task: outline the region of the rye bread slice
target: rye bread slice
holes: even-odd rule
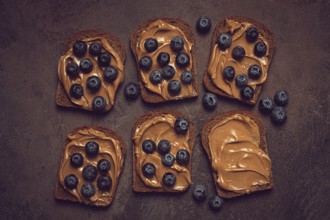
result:
[[[259,116],[251,112],[245,111],[234,110],[232,111],[224,112],[217,115],[208,120],[204,125],[200,133],[202,145],[207,155],[211,166],[211,160],[212,160],[210,151],[209,147],[208,136],[214,126],[215,126],[221,121],[231,116],[237,114],[241,114],[250,117],[257,125],[259,129],[260,141],[260,146],[259,144],[260,149],[264,151],[268,156],[268,151],[267,147],[265,129],[262,124],[262,122]],[[248,193],[239,193],[226,190],[220,188],[216,183],[217,179],[217,173],[213,172],[212,168],[210,167],[212,171],[215,187],[218,195],[224,198],[231,198],[241,196]],[[251,193],[264,190],[272,189],[274,185],[273,182],[272,173],[270,170],[270,184],[261,186],[258,186],[251,188]]]
[[[158,20],[162,20],[174,26],[177,26],[185,35],[188,40],[193,44],[191,52],[192,58],[191,63],[192,61],[192,71],[194,75],[194,79],[192,83],[194,90],[198,93],[198,88],[197,77],[195,57],[195,40],[193,30],[187,23],[182,20],[173,18],[169,18],[165,17],[166,18],[159,18],[148,20],[138,25],[135,30],[131,33],[130,42],[131,49],[135,57],[137,69],[137,73],[139,77],[139,83],[143,100],[149,103],[158,103],[172,101],[177,101],[175,100],[166,100],[161,96],[148,90],[144,85],[141,78],[140,73],[140,69],[138,63],[138,59],[136,51],[136,45],[141,34],[145,29],[149,27],[150,24]],[[178,100],[184,99],[193,98],[197,96],[190,96],[192,97],[186,97]]]
[[[244,17],[237,16],[233,16],[231,17],[227,17],[226,19],[233,20],[240,22],[248,22],[250,23],[259,30],[259,31],[265,38],[269,43],[269,66],[270,68],[271,61],[274,55],[276,47],[276,43],[275,38],[272,32],[270,32],[268,28],[261,23],[252,19]],[[234,99],[235,99],[243,103],[249,104],[252,105],[257,104],[253,102],[253,101],[241,99],[237,99],[234,97],[224,92],[215,86],[210,77],[208,74],[208,66],[209,66],[211,61],[212,50],[211,48],[210,52],[208,65],[204,72],[204,85],[206,89],[214,93],[227,98]],[[226,23],[225,19],[224,20],[220,21],[214,30],[213,35],[211,46],[212,49],[215,44],[217,44],[217,36],[222,32],[226,32],[225,27]],[[262,83],[261,85],[257,85],[255,91],[255,96],[258,98],[260,92],[262,88]],[[269,70],[268,73],[269,75]]]
[[[194,146],[195,130],[195,126],[192,120],[186,115],[182,113],[174,111],[168,110],[155,110],[145,114],[138,118],[133,127],[132,132],[132,138],[134,135],[135,130],[136,132],[137,127],[147,121],[156,116],[158,116],[161,114],[170,114],[176,117],[177,118],[185,118],[189,123],[189,130],[188,130],[190,134],[189,138],[188,143],[190,147],[190,160],[187,166],[191,176],[192,156],[192,151]],[[133,190],[136,192],[170,192],[179,193],[179,191],[169,190],[171,189],[165,190],[162,188],[151,188],[145,185],[141,179],[140,178],[136,170],[136,166],[135,149],[134,141],[132,139],[133,149]]]
[[[67,42],[61,54],[61,56],[66,54],[68,50],[70,50],[71,49],[73,44],[78,40],[82,40],[86,38],[101,37],[107,39],[110,45],[116,50],[120,57],[124,65],[126,58],[126,53],[124,45],[121,42],[118,38],[102,30],[85,30],[76,33],[71,36],[68,37]],[[86,109],[71,102],[70,97],[68,97],[64,88],[60,81],[58,80],[56,95],[56,103],[58,106],[70,108],[76,108],[86,110]],[[110,111],[113,107],[113,106],[108,110]],[[88,110],[91,111],[93,110]]]
[[[123,140],[118,134],[113,131],[112,130],[100,127],[92,126],[82,126],[84,127],[79,127],[70,132],[71,135],[71,133],[75,133],[78,131],[82,129],[86,129],[91,128],[102,132],[108,136],[113,138],[118,141],[122,152],[123,158],[123,160],[125,160],[126,152],[126,145]],[[57,178],[55,187],[54,196],[57,200],[62,200],[74,202],[79,202],[76,197],[75,197],[64,189],[59,182],[58,176],[58,172],[57,174]],[[118,177],[117,182],[113,182],[113,194],[111,199],[108,204],[104,205],[105,206],[95,204],[95,205],[90,204],[90,206],[96,206],[100,207],[109,206],[112,202],[115,197],[117,186],[121,175],[119,176]],[[61,159],[58,170],[60,170],[63,160],[64,155],[64,150],[66,146],[70,141],[67,137],[64,143],[62,157]],[[123,162],[123,165],[120,171],[121,173],[123,168],[124,164]]]

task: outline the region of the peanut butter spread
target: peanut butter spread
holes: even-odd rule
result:
[[[136,161],[135,165],[137,174],[145,185],[151,188],[163,188],[164,190],[168,190],[167,187],[162,184],[162,178],[164,174],[168,172],[172,172],[176,177],[176,181],[175,185],[170,188],[170,191],[182,191],[188,188],[191,183],[191,179],[190,172],[187,167],[175,163],[170,167],[165,167],[162,163],[161,156],[157,151],[152,154],[146,154],[142,149],[142,145],[143,141],[149,139],[153,141],[157,144],[160,140],[164,139],[168,140],[171,144],[171,149],[170,153],[175,156],[178,150],[187,150],[191,155],[191,150],[192,146],[189,146],[188,140],[189,138],[189,131],[184,135],[177,135],[174,129],[174,124],[176,119],[177,118],[170,114],[163,114],[156,117],[151,118],[138,126],[134,134],[133,139],[134,144],[135,148],[134,149]],[[156,174],[151,178],[147,178],[143,175],[142,168],[145,163],[152,163],[156,168]]]
[[[101,131],[90,128],[84,128],[69,134],[68,137],[69,142],[67,142],[65,147],[61,166],[59,172],[59,180],[60,184],[65,190],[76,198],[80,202],[102,206],[108,205],[114,195],[114,194],[123,165],[124,160],[122,151],[119,144],[119,141],[107,135]],[[110,161],[111,167],[107,174],[112,178],[112,188],[108,191],[98,191],[96,181],[100,175],[99,172],[93,183],[96,190],[96,194],[89,198],[83,196],[80,191],[84,181],[82,174],[83,168],[87,165],[97,166],[97,162],[102,159],[106,159]],[[96,141],[99,145],[99,152],[96,157],[90,158],[85,154],[85,144],[90,141]],[[76,188],[71,190],[66,188],[64,182],[64,178],[69,174],[74,174],[78,178],[79,182]],[[78,169],[70,165],[70,156],[75,153],[83,154],[84,162]]]
[[[90,44],[95,42],[101,44],[103,48],[101,52],[106,52],[110,53],[111,57],[111,61],[110,65],[114,66],[118,71],[118,75],[117,79],[113,82],[108,82],[103,79],[103,72],[104,68],[98,65],[97,57],[93,56],[87,52],[81,59],[75,56],[71,47],[60,59],[58,66],[58,77],[65,90],[68,97],[70,98],[71,102],[85,109],[90,110],[92,109],[92,101],[95,96],[102,96],[106,101],[106,106],[105,111],[109,110],[114,104],[115,99],[115,95],[119,85],[122,81],[124,77],[123,68],[124,70],[123,62],[120,57],[118,53],[109,43],[107,39],[100,37],[94,37],[92,38],[86,38],[82,40],[89,46]],[[66,73],[66,67],[68,63],[73,62],[77,63],[79,67],[80,61],[84,58],[88,58],[92,60],[93,64],[93,68],[91,72],[87,74],[82,72],[80,72],[78,77],[74,79],[70,78]],[[97,76],[101,81],[101,88],[96,92],[92,92],[86,88],[87,79],[91,76]],[[76,99],[70,96],[70,88],[73,84],[79,84],[83,86],[84,90],[84,94],[80,99]]]
[[[249,193],[253,187],[270,184],[271,168],[271,162],[266,152],[263,151],[260,147],[260,138],[259,129],[257,125],[250,117],[239,114],[235,114],[223,120],[214,126],[208,136],[209,147],[212,161],[211,162],[213,171],[217,176],[217,185],[222,189],[239,193]]]
[[[253,26],[251,23],[245,22],[238,22],[234,20],[225,19],[226,23],[224,30],[221,32],[229,32],[232,36],[232,43],[230,47],[225,50],[220,50],[217,43],[214,43],[212,50],[208,68],[208,73],[214,85],[219,89],[229,95],[237,99],[241,99],[240,94],[240,89],[235,84],[235,80],[229,81],[224,79],[222,76],[223,69],[228,66],[231,66],[235,69],[236,75],[242,73],[248,76],[248,70],[250,66],[256,64],[261,67],[262,72],[262,76],[258,79],[253,79],[249,78],[247,85],[251,86],[255,90],[257,85],[261,85],[266,81],[269,64],[269,43],[262,34],[263,33],[259,32],[259,36],[256,42],[263,42],[267,45],[267,50],[266,54],[262,57],[257,57],[254,53],[254,47],[255,43],[249,43],[246,39],[246,30]],[[233,59],[231,55],[233,49],[237,46],[242,46],[245,50],[245,57],[240,61]],[[257,95],[254,95],[251,101],[255,103],[257,100]]]
[[[158,65],[157,61],[157,57],[160,52],[167,52],[170,56],[170,61],[168,65],[172,66],[175,70],[175,74],[172,80],[176,80],[180,81],[181,74],[185,71],[193,71],[193,65],[194,59],[192,55],[193,42],[189,41],[182,30],[176,26],[170,24],[162,20],[157,20],[150,24],[149,27],[144,30],[137,41],[136,48],[137,61],[139,61],[142,56],[148,55],[152,59],[153,63],[149,70],[140,70],[140,77],[145,87],[150,91],[159,95],[166,100],[173,100],[180,99],[186,97],[190,97],[197,96],[197,91],[194,89],[192,84],[181,84],[182,88],[180,94],[173,96],[167,91],[169,80],[162,80],[162,82],[157,85],[152,84],[149,78],[150,75],[153,70],[158,70],[161,72],[162,68]],[[181,36],[184,41],[184,47],[182,51],[188,54],[190,59],[190,62],[188,66],[183,68],[179,67],[175,62],[177,53],[172,51],[170,45],[171,39],[177,36]],[[157,50],[149,53],[144,46],[145,41],[149,38],[155,38],[158,42],[158,46]]]

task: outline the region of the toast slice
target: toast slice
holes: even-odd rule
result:
[[[58,82],[56,94],[56,104],[63,107],[85,109],[83,110],[98,112],[106,112],[111,110],[115,103],[115,98],[117,90],[124,78],[124,65],[126,57],[125,47],[118,38],[108,33],[101,30],[86,30],[77,33],[69,37],[66,44],[59,61],[58,68]],[[87,44],[87,47],[83,55],[76,55],[73,51],[73,46],[77,41],[81,41]],[[87,87],[87,81],[90,76],[96,76],[100,81],[100,87],[91,89]],[[86,73],[81,69],[80,62],[87,57],[93,64],[92,70],[88,70],[91,72]],[[70,90],[73,84],[79,84],[83,89],[83,95],[79,94],[76,98],[71,94]],[[78,65],[78,73],[69,74],[67,69],[68,64]],[[99,63],[99,53],[106,53],[110,54],[110,61],[106,59],[104,63]],[[93,43],[99,43],[101,46],[101,50],[94,50],[93,55],[90,51],[90,45]],[[104,72],[107,67],[108,74],[112,71],[117,71],[117,76],[107,77],[104,76]],[[104,97],[97,100],[94,98],[99,96]]]
[[[82,203],[87,205],[103,207],[108,206],[111,204],[115,196],[117,185],[123,168],[126,151],[126,146],[120,136],[111,130],[100,127],[80,127],[69,133],[65,141],[55,189],[54,195],[56,199]],[[92,164],[97,171],[96,177],[87,179],[83,175],[83,169]],[[91,155],[86,151],[85,146],[88,142],[95,142],[98,144],[99,148],[97,155]],[[87,195],[82,193],[82,185],[86,183],[90,183],[94,185],[95,195]],[[64,179],[71,174],[75,175],[79,183],[74,187],[67,186]],[[100,188],[98,181],[102,182],[101,176],[111,177],[110,184],[103,188]],[[98,163],[101,159],[106,159],[110,164],[109,169],[100,170]],[[81,164],[72,164],[73,155],[78,156],[75,154],[80,154],[83,158]]]
[[[195,58],[195,41],[192,28],[186,23],[180,19],[168,18],[161,18],[149,20],[137,26],[137,28],[132,32],[130,40],[130,45],[136,61],[142,97],[146,102],[153,103],[158,103],[182,99],[197,97],[198,95],[198,89]],[[171,47],[171,40],[178,35],[184,42],[184,48],[178,51],[174,51]],[[190,58],[189,64],[183,67],[177,64],[176,59],[177,56],[185,52]],[[156,39],[158,46],[154,51],[148,52],[145,47],[145,43],[148,38]],[[152,61],[152,66],[148,69],[143,69],[139,64],[139,62],[144,55],[150,57]],[[158,82],[154,83],[150,80],[150,75],[155,70],[159,71],[163,77]],[[157,57],[162,52],[169,54],[169,63],[166,62],[161,64],[157,61]],[[182,86],[180,91],[169,90],[169,83],[174,80]],[[189,71],[192,77],[192,78],[184,83],[181,79],[183,73]],[[165,68],[174,70],[175,72],[174,76],[164,76]],[[172,67],[174,68],[168,68],[168,66]]]
[[[191,169],[192,151],[194,144],[195,126],[191,119],[182,113],[166,110],[157,110],[149,112],[138,118],[132,130],[133,154],[133,188],[135,192],[171,192],[176,193],[185,191],[191,185]],[[179,125],[175,122],[180,121],[180,119],[185,119],[188,124],[188,127],[185,133],[176,133],[179,131],[174,128]],[[152,163],[155,167],[155,174],[146,177],[143,169],[146,163]],[[176,180],[174,184],[167,184],[162,181],[166,173],[171,173],[175,175]],[[171,154],[175,159],[174,164],[165,166],[162,160],[163,159],[170,156],[166,154]],[[162,139],[170,142],[170,151],[164,154],[164,147],[159,146]],[[153,149],[152,149],[147,153],[142,146],[146,140],[154,143]],[[184,162],[183,157],[177,155],[182,153],[182,151],[187,151],[189,155]]]
[[[258,191],[265,190],[273,188],[273,182],[271,168],[271,161],[268,155],[265,131],[260,118],[256,114],[245,111],[230,111],[218,114],[206,122],[201,131],[201,142],[210,162],[216,190],[219,196],[226,198],[230,198],[252,193]]]
[[[206,89],[221,96],[234,99],[244,103],[253,105],[257,102],[260,91],[267,78],[269,67],[275,52],[276,44],[274,35],[261,23],[251,19],[237,16],[235,17],[229,17],[220,22],[215,28],[213,36],[208,66],[204,74],[204,85]],[[230,48],[222,49],[221,50],[217,42],[218,36],[222,33],[228,33],[231,35],[232,41]],[[259,57],[254,53],[254,47],[258,42],[264,42],[267,47],[266,55]],[[242,46],[245,51],[245,55],[240,61],[233,58],[232,53],[233,49],[237,46]],[[250,27],[256,28],[259,34],[257,38],[254,42],[249,42],[246,36],[246,32]],[[239,88],[236,84],[236,76],[241,73],[248,77],[247,85]],[[235,69],[235,77],[231,79],[223,76],[224,67],[231,66]],[[252,65],[258,65],[261,72],[261,76],[254,75],[251,78],[248,73],[249,69]],[[250,86],[253,91],[247,93],[251,97],[241,95],[241,90],[246,89],[245,86]]]

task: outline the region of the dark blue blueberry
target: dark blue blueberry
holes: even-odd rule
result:
[[[189,128],[189,124],[187,120],[183,118],[177,118],[174,125],[175,132],[180,135],[182,135],[186,134]]]
[[[126,98],[132,100],[134,100],[138,98],[140,94],[140,90],[139,86],[135,83],[133,82],[128,83],[125,87],[124,92]]]
[[[165,154],[162,158],[162,162],[164,166],[169,167],[170,167],[174,164],[175,160],[174,156],[172,154],[168,153],[169,154]]]
[[[171,80],[168,85],[168,90],[170,94],[170,95],[174,96],[179,94],[181,90],[181,83],[179,81],[175,80]]]
[[[78,99],[79,99],[83,96],[84,92],[84,91],[83,87],[79,84],[73,84],[70,88],[70,94],[73,98]]]
[[[279,106],[275,106],[270,115],[271,119],[273,123],[281,125],[282,123],[283,125],[287,118],[287,113],[283,107]]]
[[[101,86],[101,80],[96,76],[92,76],[88,78],[87,81],[87,88],[93,92],[95,92],[99,90]]]
[[[142,149],[145,153],[150,154],[151,154],[156,150],[156,146],[155,142],[149,139],[144,141],[143,141],[142,145]]]
[[[253,64],[255,65],[250,66],[248,70],[248,74],[251,79],[259,79],[262,74],[262,71],[259,65]]]
[[[232,56],[235,60],[239,60],[238,61],[243,59],[245,55],[245,50],[244,48],[240,46],[236,46],[232,51]]]
[[[222,206],[224,202],[224,200],[220,197],[216,195],[214,196],[212,196],[209,200],[209,205],[211,209],[216,211],[221,209]]]
[[[182,83],[187,85],[192,83],[194,79],[194,74],[190,71],[186,71],[182,73],[181,76],[181,81]]]
[[[77,186],[79,182],[78,178],[73,174],[69,174],[71,175],[66,176],[64,180],[65,187],[69,189],[75,189]]]
[[[106,52],[102,52],[104,53],[100,53],[98,56],[98,64],[103,67],[109,66],[110,65],[111,57],[110,53]]]
[[[158,152],[162,155],[164,155],[170,152],[171,148],[171,145],[169,141],[167,140],[160,140],[158,143],[157,148]]]
[[[109,160],[105,159],[102,159],[98,161],[97,166],[98,171],[102,174],[106,174],[111,168],[111,164]]]
[[[89,53],[93,56],[97,56],[101,53],[102,47],[103,46],[99,43],[93,42],[95,43],[91,43],[89,46]]]
[[[156,172],[156,167],[151,163],[147,163],[143,165],[142,170],[143,174],[145,177],[150,178],[154,176]]]
[[[269,113],[273,110],[274,106],[274,104],[272,98],[268,97],[264,98],[259,101],[259,108],[260,112],[264,113],[265,114]]]
[[[118,71],[114,66],[110,65],[109,66],[104,68],[103,75],[104,79],[109,82],[113,82],[117,79],[118,75]]]
[[[102,175],[98,177],[97,182],[97,186],[100,191],[109,191],[111,188],[112,184],[112,180],[110,176],[106,175]]]
[[[190,62],[190,58],[188,54],[183,52],[181,53],[179,53],[176,57],[176,64],[180,67],[182,68],[188,66]]]
[[[203,34],[209,32],[209,31],[211,27],[212,23],[210,18],[206,16],[202,16],[197,20],[196,25],[196,27],[198,32]]]
[[[168,172],[167,174],[166,172],[162,178],[162,181],[164,185],[170,187],[174,185],[176,181],[176,176],[172,173]]]
[[[242,88],[241,88],[240,92],[240,96],[245,100],[249,100],[252,99],[255,93],[254,89],[250,86],[246,86]]]
[[[95,186],[91,183],[87,182],[83,184],[81,189],[81,193],[84,197],[89,198],[93,196],[94,194],[95,196]]]
[[[85,42],[81,41],[76,41],[73,45],[73,52],[75,56],[80,57],[84,56],[87,50],[87,44]]]
[[[96,96],[93,98],[92,105],[93,111],[97,112],[101,112],[105,110],[106,106],[106,99],[105,101],[104,97],[100,96]]]
[[[176,159],[178,164],[183,165],[187,165],[189,163],[190,159],[190,153],[186,150],[179,150],[176,155]]]
[[[251,43],[255,42],[258,39],[259,33],[257,29],[253,27],[249,28],[246,32],[246,40]]]
[[[139,63],[139,68],[143,70],[149,70],[151,67],[153,63],[151,58],[148,56],[144,56],[139,60],[138,65]]]
[[[171,49],[175,52],[178,52],[182,50],[184,46],[184,41],[180,36],[176,36],[171,40],[170,45]]]
[[[254,53],[257,57],[261,57],[265,55],[267,51],[267,45],[263,42],[258,42],[257,44],[256,42],[254,49]]]
[[[199,201],[203,201],[205,200],[207,195],[206,194],[206,187],[202,185],[196,185],[192,190],[192,195],[195,200]]]
[[[71,166],[72,166],[76,168],[80,167],[83,163],[84,160],[82,154],[78,153],[74,153],[70,158],[70,162]]]
[[[164,52],[160,52],[157,57],[157,61],[159,65],[159,66],[163,67],[167,65],[168,65],[168,64],[170,61],[170,55],[168,53]]]
[[[226,66],[223,70],[222,77],[223,75],[223,78],[230,81],[234,79],[236,72],[235,74],[235,69],[231,66]]]
[[[87,155],[87,156],[92,157],[96,156],[98,154],[99,150],[99,146],[96,142],[92,141],[90,141],[86,143],[85,147],[85,151]]]
[[[80,70],[84,73],[90,73],[92,71],[93,67],[93,63],[89,58],[85,58],[81,60],[79,66],[80,66]]]
[[[77,63],[73,62],[71,62],[67,64],[66,68],[66,72],[68,76],[72,78],[76,78],[79,74],[79,65],[78,67]]]
[[[82,171],[83,178],[88,181],[91,181],[95,180],[95,179],[97,175],[97,168],[95,166],[91,165],[88,165],[84,167]]]
[[[217,99],[216,95],[212,93],[206,92],[203,97],[202,101],[203,105],[206,109],[211,110],[215,108],[217,104]]]
[[[217,41],[218,47],[222,50],[224,50],[231,46],[232,41],[232,38],[230,34],[226,33],[220,33],[220,34],[217,39]]]
[[[153,70],[150,75],[149,77],[149,81],[150,80],[152,84],[156,85],[160,83],[161,83],[162,79],[162,73],[158,70]]]
[[[237,75],[235,79],[235,83],[238,88],[241,88],[247,85],[248,79],[248,78],[245,74],[241,73]]]
[[[285,106],[288,102],[288,94],[287,92],[283,90],[278,90],[280,91],[277,91],[274,97],[275,103],[280,106]]]
[[[158,47],[158,43],[156,39],[152,38],[147,38],[144,44],[145,49],[149,52],[151,52],[155,51]]]
[[[162,68],[162,77],[167,80],[173,78],[175,74],[175,70],[172,66],[168,65]]]

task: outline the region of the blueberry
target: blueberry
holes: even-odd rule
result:
[[[287,113],[283,107],[279,106],[275,106],[270,115],[272,122],[276,123],[274,124],[280,124],[278,125],[284,124],[284,121],[285,123],[287,117]]]
[[[288,102],[288,94],[287,92],[283,90],[278,90],[280,91],[277,91],[274,97],[275,103],[280,106],[285,106]]]
[[[97,112],[101,112],[105,110],[106,106],[106,99],[105,101],[104,97],[100,96],[96,96],[93,98],[92,105],[93,111]]]
[[[217,104],[217,98],[215,94],[206,92],[203,97],[202,101],[203,105],[206,109],[210,110],[215,108]]]
[[[79,67],[75,62],[71,62],[67,64],[66,68],[66,72],[68,76],[72,78],[76,78],[79,74]]]
[[[231,66],[226,66],[223,70],[222,77],[223,75],[223,78],[230,81],[234,79],[235,75],[235,69]]]
[[[179,150],[176,155],[176,159],[178,164],[183,165],[187,165],[189,163],[190,157],[190,153],[186,150]]]
[[[158,143],[157,148],[158,152],[162,155],[164,155],[170,152],[171,148],[171,145],[169,141],[167,140],[160,140]]]
[[[69,174],[71,175],[66,176],[64,180],[65,187],[69,189],[75,189],[77,186],[79,182],[78,178],[73,174]]]
[[[164,52],[160,52],[157,57],[157,61],[159,65],[159,66],[163,67],[167,65],[170,61],[170,55],[168,53]]]
[[[211,27],[212,23],[210,18],[206,16],[201,16],[197,21],[196,25],[197,31],[201,33],[205,33],[209,32],[209,31]]]
[[[250,66],[248,70],[248,74],[251,79],[259,79],[262,74],[262,70],[261,70],[260,66],[255,64],[255,65]]]
[[[184,46],[184,41],[180,36],[176,36],[171,40],[170,45],[171,49],[175,52],[178,52],[182,50]]]
[[[211,209],[216,211],[221,209],[222,206],[224,202],[224,200],[220,197],[216,195],[214,196],[212,196],[209,200],[209,202],[208,202]]]
[[[192,72],[190,71],[186,71],[182,73],[181,76],[181,81],[182,83],[187,85],[192,83],[194,78],[194,76]]]
[[[70,94],[73,98],[78,99],[79,99],[83,96],[84,92],[84,91],[83,87],[79,84],[73,84],[70,88]]]
[[[177,118],[174,125],[175,132],[180,135],[182,135],[186,134],[189,128],[189,124],[187,120],[183,118]]]
[[[90,73],[92,71],[93,67],[93,63],[89,58],[85,58],[81,60],[79,66],[80,66],[80,70],[84,73]]]
[[[135,83],[133,82],[128,83],[125,87],[124,92],[126,98],[132,100],[133,100],[137,99],[140,94],[140,90],[139,86]]]
[[[92,76],[88,78],[87,81],[87,88],[89,89],[93,92],[95,92],[99,90],[101,86],[101,80],[96,76]]]
[[[172,154],[168,153],[169,154],[165,154],[162,158],[162,162],[164,166],[169,167],[170,167],[174,164],[175,160],[174,156]]]
[[[162,73],[162,77],[167,80],[173,78],[175,74],[175,70],[172,66],[168,65],[164,67],[163,66]]]
[[[73,52],[75,56],[80,57],[84,56],[87,50],[87,44],[85,42],[81,41],[76,41],[73,45]]]
[[[237,75],[235,79],[235,83],[238,88],[241,88],[247,85],[248,79],[248,78],[245,74],[241,73]]]
[[[217,39],[217,41],[218,47],[222,50],[224,50],[231,46],[232,41],[232,38],[230,34],[226,33],[220,33],[220,34]]]
[[[144,44],[145,49],[149,52],[153,52],[154,51],[158,48],[158,43],[156,39],[152,38],[148,38],[148,40],[147,38]]]
[[[98,64],[103,67],[105,67],[109,65],[110,65],[111,57],[110,53],[106,52],[104,52],[98,55]]]
[[[255,42],[258,39],[259,33],[257,29],[253,27],[249,28],[246,32],[246,40],[251,43]]]
[[[158,70],[153,70],[150,75],[149,77],[149,81],[150,80],[152,84],[156,85],[160,83],[161,83],[162,79],[162,73]]]
[[[109,82],[113,82],[117,79],[118,75],[118,71],[114,66],[110,65],[107,68],[106,66],[103,72],[103,76],[105,80]]]
[[[98,154],[99,150],[99,146],[96,142],[92,141],[90,141],[86,143],[85,147],[85,151],[87,155],[87,156],[91,157],[95,157]]]
[[[71,155],[70,160],[71,167],[72,166],[76,168],[80,167],[83,163],[84,159],[82,155],[83,154],[77,153],[73,153],[75,154]]]
[[[95,166],[91,165],[88,165],[84,167],[82,171],[83,178],[88,181],[91,181],[95,180],[95,179],[97,175],[97,168]]]
[[[112,180],[110,176],[106,175],[101,175],[103,176],[99,176],[97,180],[97,185],[99,190],[102,191],[109,191],[111,188],[112,184]]]
[[[143,165],[142,170],[143,174],[145,177],[150,178],[154,176],[156,172],[156,167],[151,163],[147,163]]]
[[[105,159],[100,159],[102,160],[99,160],[97,164],[97,168],[100,173],[105,174],[111,169],[111,164],[109,160]]]
[[[244,87],[240,90],[240,94],[241,96],[244,100],[248,100],[252,99],[255,93],[254,89],[250,86],[246,86]]]
[[[188,54],[186,53],[179,53],[176,57],[176,63],[179,67],[183,68],[189,65],[190,61],[190,58]]]
[[[153,63],[151,58],[148,56],[144,56],[139,60],[138,65],[139,63],[139,68],[141,68],[143,70],[149,70]]]
[[[174,96],[179,94],[181,90],[181,83],[179,81],[175,80],[171,80],[168,85],[168,90],[170,94],[170,95]]]
[[[103,46],[99,43],[93,42],[95,43],[91,43],[89,46],[89,53],[94,56],[97,56],[101,53],[102,47]]]
[[[244,48],[240,46],[236,46],[232,51],[232,56],[235,60],[239,60],[238,61],[243,59],[245,55],[245,50]]]
[[[165,173],[162,178],[162,181],[164,185],[169,187],[174,185],[176,181],[176,177],[173,173],[167,172],[169,173]]]
[[[156,146],[155,142],[149,139],[144,141],[143,141],[142,145],[142,149],[145,153],[150,154],[151,154],[156,150]]]
[[[87,182],[83,184],[81,189],[81,193],[84,197],[89,198],[93,196],[94,194],[95,196],[95,186],[91,183]]]
[[[269,97],[268,97],[261,99],[259,102],[259,108],[260,112],[265,113],[263,114],[269,113],[273,110],[274,106],[273,100]]]
[[[198,201],[202,201],[206,199],[206,187],[202,185],[196,185],[192,190],[192,195],[194,199]]]
[[[257,44],[256,42],[254,49],[254,53],[257,57],[261,57],[265,55],[267,51],[267,45],[263,42],[258,42]]]

